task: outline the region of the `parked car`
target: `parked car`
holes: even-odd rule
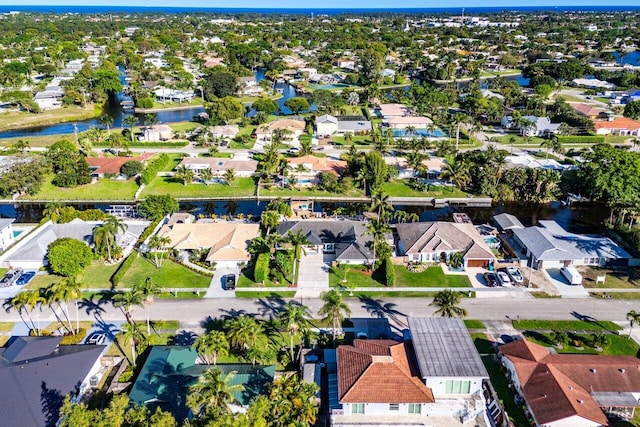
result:
[[[87,344],[98,345],[102,345],[105,341],[107,336],[103,333],[95,332],[90,335],[90,337],[86,340]]]
[[[231,274],[230,275],[226,275],[224,278],[224,290],[234,290],[236,287],[236,279],[235,275]]]
[[[507,267],[506,270],[507,273],[510,277],[513,282],[517,284],[523,284],[524,282],[524,278],[519,269],[515,267]]]
[[[0,281],[0,287],[8,287],[14,285],[19,278],[23,273],[23,269],[21,268],[16,268],[18,269],[11,270],[6,273]]]
[[[582,285],[582,277],[575,267],[571,266],[567,266],[560,269],[561,274],[567,279],[570,285]]]
[[[20,276],[17,280],[16,283],[18,285],[24,285],[28,284],[31,279],[36,275],[35,271],[28,271]]]
[[[497,275],[494,273],[485,273],[483,276],[487,284],[487,286],[491,287],[495,287],[499,286],[499,281]]]
[[[513,284],[509,276],[506,272],[500,271],[499,271],[495,274],[497,275],[500,286],[513,286]]]

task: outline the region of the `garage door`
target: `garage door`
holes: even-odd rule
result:
[[[488,264],[488,260],[468,260],[467,263],[467,267],[486,267]]]

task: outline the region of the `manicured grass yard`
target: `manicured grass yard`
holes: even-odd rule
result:
[[[83,288],[100,289],[107,289],[111,288],[111,284],[109,280],[120,264],[107,266],[103,261],[95,260],[92,264],[83,271],[77,278],[79,282],[84,284]],[[28,289],[35,289],[48,286],[53,283],[57,283],[64,278],[62,276],[47,274],[39,274],[34,277],[28,285]]]
[[[150,261],[139,255],[129,270],[125,275],[121,283],[118,284],[119,287],[130,287],[137,283],[142,283],[147,277],[151,278],[153,282],[164,288],[207,288],[210,284],[211,278],[197,273],[179,264],[167,259],[164,260],[160,269],[156,268],[154,264]]]
[[[369,268],[362,265],[351,265],[341,267],[346,269],[346,277],[347,281],[343,282],[345,275],[345,270],[336,268],[331,268],[329,278],[330,287],[380,287],[385,285],[380,281],[376,280],[376,275],[372,276],[369,270]]]
[[[55,175],[52,174],[45,177],[41,190],[34,196],[27,196],[25,197],[34,200],[132,200],[138,188],[138,186],[133,178],[125,181],[106,179],[101,179],[97,182],[84,185],[73,188],[61,188],[54,185],[51,182]]]
[[[399,266],[395,266],[396,280],[395,287],[472,287],[471,283],[466,275],[446,275],[440,266],[429,267],[425,271],[418,273],[408,271],[405,266]]]
[[[143,190],[141,196],[143,198],[149,195],[160,195],[169,194],[174,197],[178,198],[213,197],[240,196],[253,196],[255,193],[255,185],[252,178],[236,178],[230,186],[225,184],[215,184],[207,185],[200,183],[193,183],[185,185],[173,177],[157,177],[148,185]]]
[[[479,354],[494,354],[493,342],[489,341],[485,333],[471,333],[470,335]]]
[[[260,188],[259,195],[262,196],[295,197],[364,197],[364,194],[358,189],[351,189],[344,193],[335,193],[319,190],[314,187],[298,187],[293,190],[286,188],[282,189],[274,186],[270,189]]]
[[[468,329],[485,329],[485,326],[483,322],[479,320],[467,319],[463,320],[463,321],[465,325]]]
[[[619,288],[640,289],[640,271],[635,268],[622,268],[611,269],[605,268],[581,267],[580,271],[584,279],[583,284],[584,288]],[[597,276],[601,276],[605,276],[605,283],[596,283]]]
[[[185,156],[181,153],[166,153],[170,160],[165,168],[163,168],[159,171],[173,171],[177,165],[181,162],[184,157]]]
[[[521,406],[516,405],[514,399],[514,394],[511,387],[510,387],[505,373],[502,367],[495,361],[494,356],[482,356],[482,360],[489,374],[491,382],[499,398],[503,404],[510,419],[515,426],[526,426],[530,425]]]
[[[561,331],[600,331],[607,330],[614,331],[622,329],[617,324],[607,321],[595,321],[593,322],[577,320],[563,321],[541,320],[516,320],[512,322],[515,329],[522,330],[537,330],[542,331],[546,330]]]
[[[383,184],[382,190],[391,197],[421,197],[444,198],[463,198],[468,197],[467,193],[454,186],[446,186],[448,187],[430,185],[428,191],[421,192],[414,189],[405,184],[405,182],[401,180],[397,180]]]
[[[553,347],[559,353],[582,354],[622,355],[627,355],[636,356],[639,354],[640,346],[633,340],[626,337],[613,334],[607,334],[608,344],[601,353],[591,346],[591,334],[575,334],[569,333],[570,341],[561,348]],[[554,344],[551,339],[550,335],[531,331],[523,334],[531,341],[550,348]],[[581,342],[581,349],[573,345],[573,340],[577,340]]]
[[[252,299],[265,298],[294,298],[296,291],[272,292],[267,291],[263,292],[245,291],[236,291],[235,296],[238,298],[248,298]]]

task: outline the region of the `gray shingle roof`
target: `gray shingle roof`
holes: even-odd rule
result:
[[[104,346],[85,345],[61,346],[51,350],[51,343],[58,343],[61,338],[47,338],[34,337],[30,338],[19,338],[2,353],[12,355],[18,355],[18,361],[10,362],[3,358],[0,361],[0,406],[3,427],[31,427],[54,426],[59,416],[59,410],[65,395],[75,392],[101,355]],[[13,345],[18,345],[21,349],[13,350]]]
[[[506,230],[516,228],[524,228],[524,226],[516,216],[506,213],[501,213],[503,214],[495,215],[493,218],[496,223],[500,228],[502,230]]]
[[[421,374],[423,378],[434,377],[479,377],[488,378],[488,374],[465,326],[462,320],[458,318],[436,318],[408,317],[408,321],[413,345]]]

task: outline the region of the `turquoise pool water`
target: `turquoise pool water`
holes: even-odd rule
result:
[[[417,129],[410,135],[406,133],[403,129],[393,129],[393,137],[397,138],[400,137],[435,137],[433,138],[442,137],[447,137],[446,133],[440,129],[436,129],[432,131],[425,129]]]
[[[328,84],[322,85],[316,84],[313,84],[309,85],[310,88],[315,90],[322,89],[327,90],[336,89],[340,89],[349,87],[349,85],[345,84]]]

